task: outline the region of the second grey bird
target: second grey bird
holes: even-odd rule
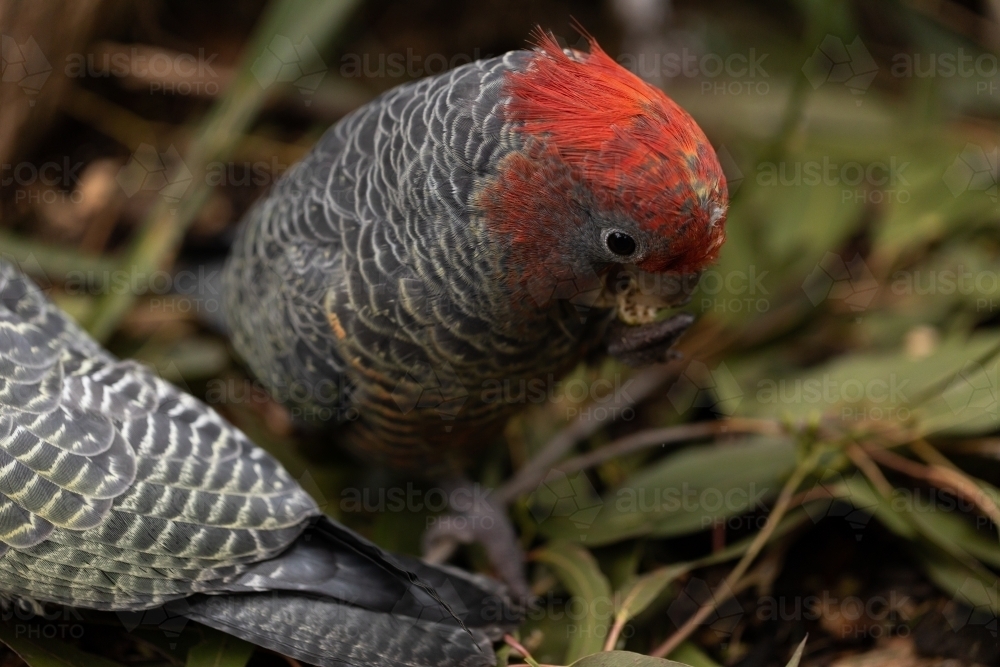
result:
[[[171,385],[140,364],[114,358],[78,327],[13,266],[0,259],[0,601],[34,604],[46,602],[99,610],[134,611],[170,604],[192,619],[301,660],[318,665],[482,666],[495,664],[491,643],[516,616],[507,606],[501,590],[484,579],[389,554],[326,517],[281,465],[208,406]]]

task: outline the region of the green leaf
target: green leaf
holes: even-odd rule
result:
[[[995,431],[1000,425],[1000,404],[997,400],[998,384],[998,370],[1000,363],[996,357],[989,359],[977,359],[973,354],[969,354],[957,361],[952,373],[940,394],[931,399],[921,411],[923,433],[930,435],[973,435]],[[1000,343],[1000,337],[992,337],[994,345]]]
[[[971,522],[956,512],[950,512],[942,508],[930,508],[930,511],[914,512],[921,528],[926,533],[933,533],[936,537],[935,541],[948,545],[954,545],[962,550],[962,554],[967,554],[991,566],[1000,568],[1000,545],[995,534],[990,533],[986,534],[977,530]]]
[[[505,643],[504,645],[498,648],[496,652],[496,658],[497,660],[496,667],[508,667],[510,652],[511,654],[511,647]]]
[[[87,653],[57,639],[45,638],[18,637],[16,629],[7,623],[0,623],[0,642],[4,643],[12,650],[30,667],[122,667],[118,663]]]
[[[671,537],[705,530],[716,522],[762,507],[764,500],[776,494],[783,480],[793,469],[795,462],[795,446],[790,440],[756,437],[732,444],[691,447],[663,459],[642,470],[600,500],[599,511],[589,526],[566,516],[552,516],[540,523],[540,531],[551,538],[585,542],[596,545],[603,545],[638,536]]]
[[[806,643],[808,639],[808,635],[806,635],[800,643],[797,648],[791,659],[787,664],[786,667],[798,667],[805,649]]]
[[[207,628],[205,628],[205,639],[190,650],[187,657],[186,667],[245,667],[255,649],[253,645],[233,636]]]
[[[587,614],[580,621],[578,629],[570,639],[566,660],[570,662],[601,651],[610,622],[611,587],[591,553],[581,546],[565,541],[555,541],[535,553],[534,560],[549,566],[571,594],[586,604]],[[600,619],[598,612],[603,608],[608,608],[608,616]]]
[[[1000,615],[1000,598],[997,593],[1000,588],[1000,580],[991,572],[970,569],[963,563],[938,550],[923,549],[917,554],[931,579],[941,588],[967,608],[986,608],[995,615]]]
[[[896,488],[893,498],[886,499],[879,495],[868,480],[860,476],[856,476],[846,481],[849,492],[846,499],[859,509],[874,510],[874,514],[882,523],[902,537],[913,540],[921,538],[976,570],[983,568],[978,559],[984,557],[992,564],[1000,560],[996,539],[987,539],[973,529],[961,515],[936,505],[923,506],[904,495],[894,496],[902,491]]]
[[[739,377],[745,394],[737,409],[739,415],[770,418],[781,417],[805,422],[820,416],[838,420],[847,428],[868,421],[916,421],[921,435],[973,435],[996,430],[1000,425],[1000,405],[997,401],[997,360],[990,357],[1000,344],[1000,335],[995,331],[987,331],[970,336],[954,335],[942,341],[930,356],[917,359],[907,355],[903,350],[848,354],[808,371],[789,374],[774,373],[766,367],[756,370],[755,377]]]
[[[918,539],[919,532],[903,513],[895,511],[890,504],[890,500],[880,496],[859,471],[852,478],[842,479],[834,484],[820,482],[833,496],[849,503],[858,510],[874,516],[891,531],[901,537],[911,540]],[[814,504],[819,507],[816,516],[823,517],[829,509],[829,501],[818,501]]]
[[[692,667],[682,663],[624,651],[612,651],[595,654],[572,663],[571,667]]]

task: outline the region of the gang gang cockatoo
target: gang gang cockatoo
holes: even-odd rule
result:
[[[455,479],[523,402],[499,400],[488,388],[560,376],[602,349],[631,365],[661,362],[694,318],[685,313],[658,319],[658,309],[686,302],[701,270],[715,259],[723,243],[728,197],[724,175],[712,146],[691,116],[664,94],[620,66],[591,39],[588,52],[560,48],[552,36],[539,35],[537,47],[467,64],[446,73],[396,87],[337,122],[247,215],[224,272],[227,318],[235,349],[278,398],[299,410],[334,422],[333,437],[364,457],[410,474]],[[489,553],[502,571],[510,553],[496,547]]]

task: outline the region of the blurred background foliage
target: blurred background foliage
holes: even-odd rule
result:
[[[998,193],[1000,3],[994,0],[766,1],[762,2],[641,0],[472,2],[416,0],[244,1],[5,0],[0,5],[4,66],[0,95],[0,255],[14,261],[118,355],[138,358],[207,401],[285,463],[329,513],[390,549],[418,553],[421,535],[441,510],[427,487],[346,458],[255,387],[212,323],[218,296],[185,290],[168,276],[218,265],[244,210],[340,116],[390,87],[474,59],[525,47],[535,25],[551,30],[568,46],[586,45],[571,23],[577,20],[615,58],[670,94],[698,120],[719,152],[730,186],[729,241],[689,305],[701,317],[682,343],[684,360],[637,373],[608,362],[576,370],[563,388],[576,381],[587,396],[529,401],[476,471],[479,482],[500,488],[531,554],[530,577],[540,602],[517,636],[541,664],[565,664],[606,647],[663,655],[695,665],[783,665],[808,632],[802,665],[997,664],[1000,451],[997,353],[1000,349],[1000,212]],[[16,651],[3,664],[142,664],[279,662],[199,629],[173,630],[168,616],[122,629],[114,618],[86,615],[79,626],[101,629],[41,643],[0,635]],[[454,562],[471,569],[489,569],[480,550],[463,546]],[[389,492],[412,489],[427,502],[393,509]],[[544,450],[563,460],[554,470],[528,464]],[[587,392],[602,378],[623,389],[610,397]]]

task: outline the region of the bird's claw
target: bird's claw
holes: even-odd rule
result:
[[[504,509],[489,498],[489,493],[484,494],[476,489],[470,489],[468,494],[449,494],[453,498],[471,498],[470,502],[453,503],[451,513],[439,518],[424,534],[424,554],[434,550],[437,545],[449,539],[466,544],[475,542],[482,545],[499,578],[507,585],[513,598],[522,601],[529,600],[531,593],[524,573],[525,555],[513,526]],[[468,482],[462,482],[463,486],[469,486]]]

